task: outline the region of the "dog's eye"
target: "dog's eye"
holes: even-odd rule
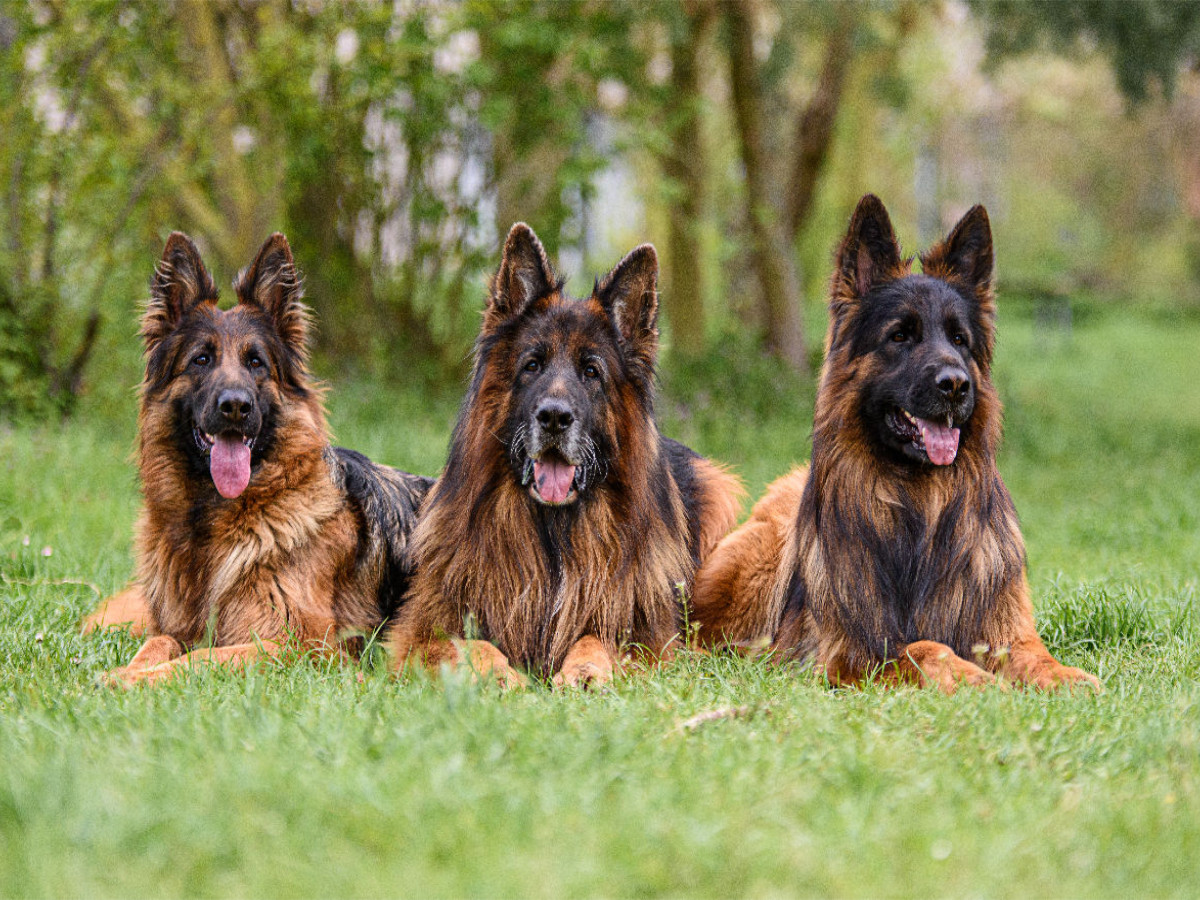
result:
[[[530,359],[524,366],[523,368],[525,372],[535,373],[541,370],[541,363],[536,359]]]
[[[206,353],[201,353],[194,357],[192,361],[192,364],[199,367],[206,367],[210,362],[210,356]]]
[[[593,379],[599,378],[600,374],[599,367],[590,363],[584,366],[583,373],[586,378]]]
[[[252,356],[247,360],[247,365],[252,369],[260,369],[265,365],[264,361],[258,356]]]
[[[967,338],[965,334],[959,333],[953,336],[952,340],[954,345],[959,346],[967,346]]]
[[[898,330],[891,335],[890,340],[894,343],[905,343],[909,338],[908,333],[902,330]]]

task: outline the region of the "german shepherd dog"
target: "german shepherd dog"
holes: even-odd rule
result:
[[[137,582],[92,617],[91,625],[141,618],[152,635],[128,665],[110,674],[112,680],[125,683],[163,678],[194,661],[234,662],[277,651],[289,637],[320,649],[340,647],[345,636],[376,630],[393,611],[411,576],[407,555],[409,535],[431,480],[377,465],[354,451],[331,447],[319,390],[306,370],[309,316],[289,245],[281,233],[273,235],[235,282],[236,306],[218,309],[218,293],[192,240],[178,231],[170,236],[152,282],[152,295],[141,322],[147,360],[140,405],[139,460],[144,503],[138,526]]]
[[[588,299],[569,299],[531,228],[517,223],[508,234],[499,271],[491,283],[470,386],[453,433],[446,470],[433,489],[413,537],[416,575],[389,640],[401,666],[412,657],[429,665],[466,663],[508,685],[524,683],[518,668],[553,677],[555,685],[584,686],[608,681],[623,651],[635,644],[658,656],[681,630],[681,614],[698,564],[737,521],[741,484],[725,470],[659,433],[654,415],[657,331],[657,255],[650,244],[636,248],[596,284]]]
[[[794,471],[771,485],[747,522],[723,541],[698,575],[695,599],[702,637],[711,645],[772,641],[781,657],[814,661],[834,683],[854,683],[873,673],[953,690],[961,683],[983,684],[999,675],[1047,689],[1065,683],[1100,687],[1096,677],[1054,661],[1037,634],[1025,571],[1025,552],[1015,509],[995,464],[1001,433],[1001,406],[990,378],[994,341],[993,246],[988,216],[982,206],[973,207],[941,242],[921,256],[923,274],[913,274],[911,258],[903,259],[885,207],[869,194],[860,201],[838,252],[832,287],[825,361],[817,394],[810,468]]]

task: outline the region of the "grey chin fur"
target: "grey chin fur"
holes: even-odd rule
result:
[[[515,430],[508,448],[508,453],[513,466],[520,474],[521,486],[527,486],[532,482],[534,461],[548,450],[555,450],[576,467],[573,486],[581,494],[591,485],[603,481],[608,471],[607,463],[600,458],[595,442],[585,434],[576,433],[573,428],[563,440],[550,444],[543,444],[535,430],[531,430],[526,422]]]

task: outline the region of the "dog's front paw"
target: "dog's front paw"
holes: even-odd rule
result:
[[[128,690],[136,683],[136,679],[128,666],[98,673],[95,678],[96,685],[103,688]]]
[[[477,678],[494,680],[503,690],[527,687],[528,680],[525,675],[511,665],[502,651],[490,642],[481,640],[455,641],[455,646],[458,651],[458,666],[467,668]]]
[[[905,656],[918,673],[921,685],[934,686],[947,694],[953,694],[960,686],[983,687],[997,683],[996,676],[979,666],[960,657],[947,645],[931,641],[918,641],[907,646]]]
[[[571,648],[560,670],[553,678],[553,683],[556,688],[578,687],[595,689],[613,681],[614,667],[612,658],[600,640],[593,636],[585,636]]]
[[[1053,667],[1047,667],[1037,672],[1031,682],[1035,686],[1042,690],[1048,690],[1089,691],[1095,693],[1100,693],[1104,690],[1098,677],[1078,668],[1058,664]]]
[[[613,678],[613,673],[611,662],[606,666],[590,660],[586,660],[563,667],[554,677],[552,682],[556,688],[569,688],[576,687],[586,689],[595,689],[611,682]]]

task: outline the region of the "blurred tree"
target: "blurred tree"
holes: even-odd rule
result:
[[[971,5],[985,23],[988,54],[992,64],[1033,50],[1046,49],[1073,56],[1082,56],[1099,50],[1110,62],[1122,93],[1134,105],[1151,100],[1153,87],[1158,87],[1164,99],[1173,103],[1172,130],[1177,152],[1177,169],[1184,210],[1190,221],[1186,250],[1193,280],[1200,283],[1200,164],[1196,149],[1200,142],[1200,105],[1196,100],[1195,79],[1200,73],[1200,4],[1191,0],[1074,0],[1049,3],[1030,3],[1019,0],[971,0]],[[1175,89],[1180,77],[1191,78],[1177,97]]]
[[[218,274],[228,278],[272,230],[286,230],[307,273],[310,300],[321,318],[320,347],[343,359],[380,367],[407,348],[457,367],[476,324],[474,283],[513,219],[529,218],[556,253],[578,213],[605,156],[591,145],[588,128],[601,80],[637,78],[645,59],[630,38],[635,7],[595,2],[348,4],[187,0],[150,4],[124,0],[30,0],[0,7],[0,120],[6,139],[0,150],[0,180],[10,187],[0,198],[7,239],[0,251],[5,316],[2,347],[33,347],[34,373],[26,356],[1,349],[0,378],[38,380],[41,392],[65,410],[75,401],[98,333],[113,309],[128,310],[133,272],[144,277],[167,230],[181,228],[195,235]],[[17,390],[0,383],[0,407]]]
[[[181,227],[195,235],[223,281],[276,229],[286,231],[306,269],[310,298],[320,317],[319,350],[342,363],[378,371],[432,358],[432,375],[459,367],[477,324],[480,273],[494,263],[496,244],[515,219],[529,221],[555,256],[569,260],[590,251],[597,216],[611,224],[613,209],[596,209],[596,185],[630,193],[622,214],[640,216],[642,209],[664,248],[664,315],[674,347],[688,356],[702,355],[707,337],[727,325],[754,332],[756,342],[795,369],[807,369],[800,260],[820,270],[848,206],[866,188],[899,194],[893,209],[906,210],[915,145],[937,150],[945,162],[919,192],[934,230],[948,179],[977,170],[964,190],[977,195],[986,177],[1016,203],[1055,187],[1056,213],[1025,229],[1027,247],[1055,240],[1055,227],[1084,218],[1096,233],[1126,193],[1107,186],[1114,148],[1080,170],[1065,152],[1038,163],[1035,141],[1005,141],[995,131],[1042,124],[1038,135],[1058,147],[1081,129],[1076,116],[1051,120],[1038,101],[1039,85],[1016,87],[1029,104],[1011,107],[978,85],[964,91],[964,78],[975,79],[979,36],[962,5],[905,1],[859,4],[781,0],[664,0],[653,4],[614,4],[604,0],[324,4],[290,0],[19,0],[0,5],[0,411],[48,405],[68,411],[85,385],[85,373],[114,346],[117,322],[132,359],[134,302],[168,231]],[[1200,74],[1178,74],[1196,62],[1198,4],[974,2],[998,54],[1041,44],[1061,50],[1091,43],[1111,59],[1132,99],[1172,89],[1180,77],[1171,128],[1200,274]],[[1139,185],[1154,185],[1168,147],[1141,159]],[[1008,147],[1008,162],[1038,171],[994,176],[997,148]],[[1077,264],[1030,250],[1046,270]],[[1138,187],[1157,222],[1165,203]],[[1091,132],[1103,132],[1108,111],[1087,117]],[[1177,261],[1183,241],[1163,227]],[[1073,218],[1074,206],[1097,205],[1097,212]],[[1108,246],[1090,234],[1083,248]],[[617,229],[643,230],[636,217]]]
[[[125,230],[125,216],[146,199],[147,180],[129,169],[120,155],[123,134],[92,127],[107,114],[97,97],[107,65],[123,57],[128,44],[116,18],[123,7],[112,3],[100,7],[96,27],[81,27],[80,8],[54,4],[13,4],[0,8],[0,178],[5,186],[0,202],[5,238],[0,249],[0,412],[43,411],[46,406],[68,412],[80,390],[104,318],[102,310],[111,296],[110,269],[121,268],[122,254],[137,238]]]
[[[807,370],[809,357],[803,327],[801,282],[797,266],[796,243],[810,219],[814,199],[830,148],[863,13],[852,4],[820,4],[765,6],[753,0],[733,0],[723,5],[732,100],[745,178],[752,263],[760,299],[767,348],[796,370]],[[816,33],[824,44],[815,87],[804,101],[791,100],[788,92],[801,56],[799,49],[801,38]],[[777,31],[772,38],[761,25],[764,18],[771,19]]]
[[[1060,0],[1048,3],[1031,3],[1024,0],[971,0],[971,6],[984,19],[989,53],[994,60],[1048,47],[1063,52],[1077,52],[1094,46],[1102,50],[1112,62],[1120,88],[1133,101],[1146,99],[1150,85],[1156,83],[1170,96],[1181,65],[1196,66],[1200,52],[1200,3],[1175,0]]]
[[[677,4],[655,4],[647,7],[661,26],[665,47],[664,61],[669,61],[669,75],[658,84],[650,80],[645,96],[662,111],[661,118],[648,111],[647,122],[662,121],[662,140],[652,144],[665,178],[665,188],[668,223],[664,308],[672,326],[673,346],[686,356],[695,356],[704,350],[706,337],[706,315],[704,301],[709,291],[703,259],[701,232],[707,214],[708,184],[712,164],[703,130],[705,60],[712,51],[711,42],[720,11],[713,0],[686,0]]]
[[[799,274],[788,243],[777,191],[772,183],[764,125],[762,76],[756,64],[754,24],[749,2],[736,0],[725,5],[731,90],[745,173],[752,262],[762,303],[767,347],[796,371],[806,368],[807,354],[801,316],[801,299]]]
[[[194,0],[155,5],[118,0],[78,4],[55,0],[33,0],[0,8],[0,125],[6,138],[0,146],[0,207],[7,235],[0,252],[4,307],[13,313],[0,321],[3,348],[31,348],[27,354],[0,349],[0,408],[14,408],[39,395],[66,411],[78,396],[98,332],[117,309],[123,320],[166,232],[177,227],[195,234],[219,274],[229,278],[272,230],[287,230],[310,278],[310,297],[322,319],[322,345],[348,357],[385,359],[394,342],[439,347],[456,327],[464,282],[474,277],[485,253],[470,242],[483,185],[466,185],[462,161],[471,159],[478,130],[466,115],[467,86],[457,72],[437,69],[445,19],[431,6],[209,2]]]
[[[636,80],[645,59],[630,38],[637,11],[632,5],[580,0],[499,2],[495,0],[473,0],[461,7],[462,25],[479,35],[480,54],[464,73],[478,103],[477,114],[491,141],[490,178],[495,194],[495,228],[502,237],[515,221],[526,220],[536,229],[551,256],[558,256],[568,223],[578,211],[578,197],[589,192],[592,179],[608,162],[592,144],[587,125],[598,107],[597,88],[605,79]]]

